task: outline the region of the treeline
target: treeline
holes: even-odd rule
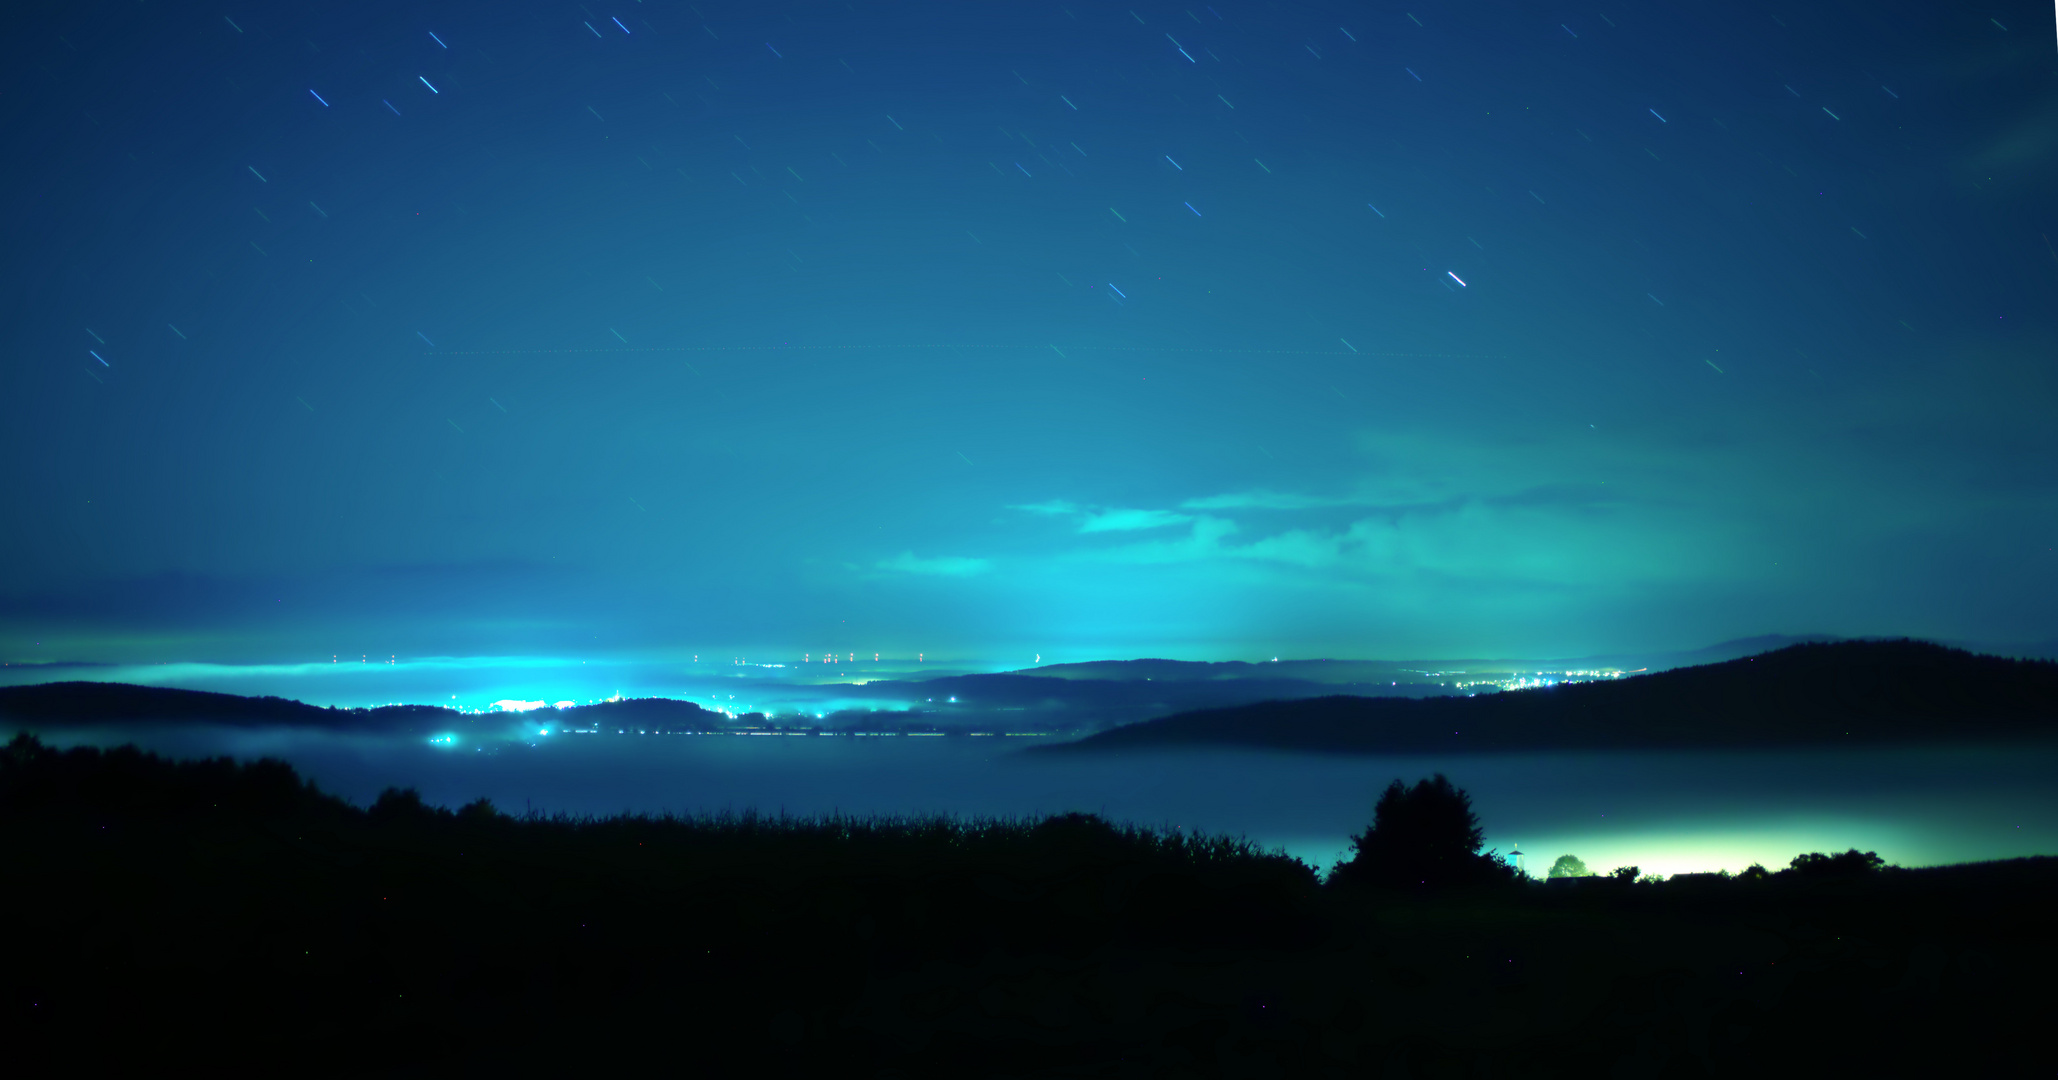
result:
[[[13,1060],[59,1057],[76,1072],[131,1054],[158,1071],[177,1061],[295,1073],[662,1068],[847,1075],[1352,1074],[1401,1063],[1416,1075],[1534,1073],[1537,1060],[1563,1062],[1565,1076],[1610,1063],[1633,1072],[1694,1071],[1762,1075],[1766,1060],[1863,1066],[1872,1038],[1902,1063],[1935,1051],[1976,1071],[1981,1058],[1964,1040],[2048,1008],[2054,860],[1937,872],[1848,867],[1740,883],[1571,888],[1517,880],[1480,841],[1467,797],[1443,777],[1387,789],[1346,865],[1329,875],[1241,840],[1119,826],[1085,814],[1010,821],[878,818],[508,816],[483,800],[447,810],[395,789],[364,809],[317,790],[281,762],[171,761],[132,749],[56,751],[24,736],[0,750],[0,916],[11,930],[0,985]]]

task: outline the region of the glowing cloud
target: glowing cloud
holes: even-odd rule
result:
[[[1083,533],[1147,530],[1185,524],[1193,520],[1190,516],[1166,510],[1111,508],[1086,506],[1063,500],[1052,500],[1042,503],[1009,506],[1010,509],[1048,516],[1081,517],[1077,532]]]
[[[1182,509],[1197,510],[1300,510],[1365,505],[1367,500],[1351,497],[1326,497],[1267,491],[1250,491],[1189,499],[1181,503]]]
[[[1084,533],[1156,529],[1183,524],[1193,520],[1190,516],[1161,510],[1135,509],[1111,509],[1092,512],[1080,525],[1079,532]]]
[[[1063,500],[1052,500],[1041,503],[1008,506],[1010,509],[1051,516],[1069,515],[1082,512],[1084,508]]]
[[[894,559],[882,561],[876,564],[879,569],[904,573],[960,577],[974,576],[985,573],[991,569],[991,562],[985,559],[962,557],[918,558],[910,552],[904,552]]]

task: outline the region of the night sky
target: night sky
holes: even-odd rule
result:
[[[111,0],[19,10],[4,40],[0,327],[0,661],[295,664],[340,657],[761,658],[839,651],[1002,667],[1103,658],[1569,656],[1776,633],[1905,634],[2000,646],[2058,640],[2058,63],[2049,8],[2034,3],[1652,4],[1605,8],[1410,0],[1398,4],[614,3],[195,5]]]

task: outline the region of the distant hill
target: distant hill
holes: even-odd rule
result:
[[[1293,659],[1258,662],[1235,661],[1205,662],[1148,658],[1043,665],[1010,673],[1019,676],[1078,681],[1230,682],[1295,680],[1316,684],[1385,685],[1397,679],[1404,685],[1411,681],[1437,693],[1441,674],[1611,669],[1653,671],[1706,664],[1764,653],[1790,645],[1844,640],[1826,635],[1766,635],[1732,640],[1688,651],[1626,653],[1550,658],[1489,657],[1401,660]]]
[[[2058,732],[2058,664],[2008,660],[1912,641],[1826,641],[1801,644],[1746,659],[1546,689],[1464,696],[1460,676],[1493,670],[1491,661],[1446,661],[1430,672],[1381,661],[1386,672],[1354,670],[1376,662],[1318,660],[1260,664],[1123,661],[905,682],[881,680],[839,688],[839,695],[879,705],[845,709],[799,725],[835,730],[912,724],[935,729],[1102,733],[1052,750],[1104,750],[1128,746],[1231,745],[1364,753],[1616,746],[1736,746]],[[772,723],[757,714],[733,717],[678,698],[623,699],[530,714],[465,712],[431,704],[329,709],[288,699],[90,681],[0,687],[0,727],[42,729],[97,724],[176,722],[421,734],[503,735],[530,721],[555,727],[635,732],[738,729]],[[1717,656],[1748,641],[1701,650]]]
[[[0,725],[54,728],[95,724],[150,722],[212,723],[238,727],[306,727],[339,730],[420,734],[499,727],[516,718],[509,713],[470,713],[439,706],[394,705],[371,708],[327,708],[278,697],[247,697],[220,693],[117,683],[75,681],[0,688]],[[667,699],[621,699],[541,713],[552,726],[605,727],[632,730],[706,730],[739,722],[689,702]]]
[[[1223,677],[1156,678],[1146,673],[1158,669],[1129,667],[1135,662],[1110,662],[1119,676],[1050,677],[1032,672],[956,675],[914,682],[880,680],[841,689],[841,696],[910,706],[928,722],[948,726],[1000,722],[1009,728],[1075,732],[1096,731],[1168,714],[1270,701],[1305,699],[1342,693],[1365,696],[1420,696],[1452,693],[1451,687],[1409,676],[1404,680],[1341,683],[1284,677],[1263,678],[1251,674]],[[1275,664],[1238,666],[1269,674]],[[1176,661],[1152,661],[1140,663],[1170,665]],[[1195,664],[1202,668],[1228,665]],[[1097,668],[1092,664],[1067,667]]]
[[[413,730],[464,718],[465,714],[437,706],[397,705],[365,709],[326,708],[279,697],[249,697],[220,693],[106,682],[72,681],[0,688],[0,720],[48,726],[145,721],[208,722],[240,727],[287,726],[369,730]]]
[[[550,718],[550,723],[567,727],[611,729],[619,731],[694,731],[715,729],[738,724],[746,725],[764,720],[760,714],[747,714],[733,720],[726,714],[707,709],[691,702],[668,698],[632,698],[608,700],[561,710],[539,711],[536,715]]]
[[[1151,680],[1176,682],[1255,678],[1274,679],[1282,677],[1281,666],[1274,663],[1185,661],[1153,658],[1109,660],[1044,665],[1009,673],[1018,676],[1071,680],[1146,681]],[[1285,661],[1287,668],[1301,668],[1338,662],[1318,661]]]
[[[730,715],[674,698],[629,698],[525,714],[466,712],[434,705],[396,705],[373,708],[326,708],[280,697],[258,697],[107,682],[69,681],[0,688],[0,725],[45,729],[94,724],[169,722],[208,723],[242,727],[274,726],[429,734],[501,731],[522,717],[555,727],[633,732],[696,731],[748,728],[771,723],[761,714]],[[1086,732],[1165,714],[1258,701],[1300,699],[1335,693],[1417,695],[1450,692],[1446,687],[1420,684],[1330,685],[1287,679],[1183,682],[1073,680],[982,674],[949,676],[917,683],[880,680],[843,689],[844,696],[885,702],[882,710],[848,709],[832,713],[823,724],[805,720],[800,726],[871,729],[909,724],[930,727]]]
[[[1182,746],[1236,746],[1333,753],[1380,753],[1622,748],[1758,747],[2058,736],[2058,663],[2002,659],[1914,640],[1807,643],[1745,658],[1617,680],[1463,697],[1412,699],[1338,696],[1189,712],[1113,729],[1073,743],[1035,749],[1034,753],[1073,753]]]

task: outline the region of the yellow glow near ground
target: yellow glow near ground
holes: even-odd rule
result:
[[[1637,866],[1643,874],[1669,875],[1698,872],[1738,872],[1755,863],[1772,870],[1784,869],[1796,855],[1807,852],[1875,851],[1892,864],[1919,865],[1927,861],[1907,841],[1906,830],[1894,823],[1856,818],[1822,818],[1783,824],[1743,824],[1703,828],[1681,827],[1632,833],[1539,835],[1519,838],[1525,872],[1541,878],[1560,855],[1575,854],[1597,875],[1621,866]]]
[[[1487,846],[1504,854],[1519,840],[1525,873],[1541,879],[1561,854],[1577,855],[1594,874],[1604,874],[1620,866],[1636,866],[1645,876],[1725,871],[1736,873],[1755,863],[1774,871],[1784,869],[1796,855],[1807,852],[1837,853],[1854,848],[1876,852],[1892,865],[1917,866],[2003,856],[1998,853],[1939,854],[1903,824],[1855,817],[1823,817],[1785,823],[1741,823],[1697,828],[1686,825],[1633,832],[1538,834],[1515,837],[1489,836]],[[1325,871],[1348,852],[1348,841],[1308,837],[1274,841],[1289,853]]]

